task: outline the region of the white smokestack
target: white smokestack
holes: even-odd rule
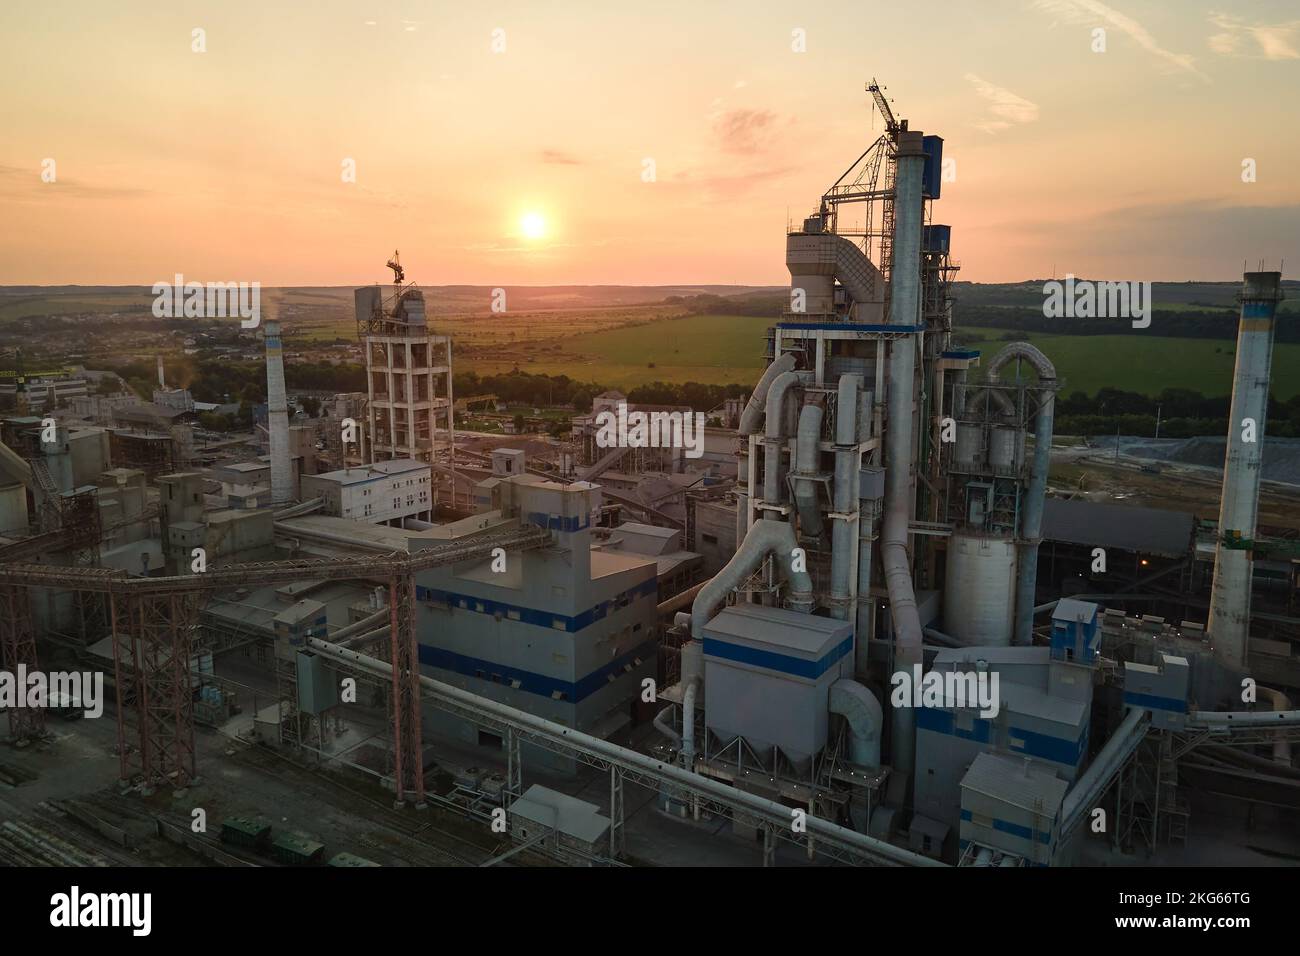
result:
[[[1208,631],[1217,659],[1225,666],[1237,670],[1246,667],[1253,567],[1251,541],[1255,538],[1265,424],[1274,334],[1274,316],[1281,293],[1281,272],[1257,272],[1244,274],[1231,408],[1228,433]]]
[[[294,499],[292,465],[290,453],[288,413],[279,325],[278,321],[263,322],[266,353],[268,404],[268,427],[270,443],[272,502],[278,504]]]
[[[165,390],[164,361],[162,355],[157,355],[157,371],[158,383],[160,390]]]

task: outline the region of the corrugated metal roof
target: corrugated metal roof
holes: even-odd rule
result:
[[[815,616],[779,608],[747,604],[739,604],[723,610],[705,626],[705,636],[727,642],[771,649],[816,660],[852,632],[848,622]]]
[[[963,790],[970,790],[1019,808],[1038,812],[1050,817],[1056,817],[1069,785],[1050,771],[1029,760],[984,752],[976,758],[959,784]]]
[[[1048,498],[1044,503],[1042,539],[1082,545],[1107,547],[1177,557],[1185,556],[1191,549],[1195,519],[1191,513],[1109,503]]]

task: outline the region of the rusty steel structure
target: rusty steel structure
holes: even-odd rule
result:
[[[21,668],[31,673],[39,668],[30,605],[30,595],[25,588],[15,586],[0,587],[0,666],[17,677]],[[9,736],[13,743],[25,743],[43,736],[45,731],[45,710],[38,707],[16,706],[8,708]],[[18,692],[22,694],[26,688],[18,687]]]
[[[551,542],[551,533],[539,527],[521,526],[413,552],[338,558],[306,558],[238,564],[189,575],[133,577],[118,569],[16,563],[0,564],[0,646],[6,668],[15,670],[20,662],[30,671],[38,667],[29,588],[57,588],[106,595],[110,607],[115,680],[118,694],[117,731],[122,781],[140,778],[146,790],[165,783],[181,789],[197,780],[191,658],[202,602],[211,592],[305,580],[388,579],[391,594],[392,708],[390,716],[394,748],[396,802],[423,805],[424,793],[414,575],[426,569],[489,556],[495,548],[516,551],[545,547]],[[43,731],[43,712],[31,707],[10,710],[11,733],[29,738]],[[128,729],[126,715],[135,710],[135,731]]]

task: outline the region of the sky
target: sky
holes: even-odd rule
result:
[[[1108,280],[1231,280],[1249,264],[1300,263],[1300,6],[1293,2],[1033,0],[930,0],[926,3],[540,0],[466,3],[252,0],[43,2],[0,5],[0,284],[151,284],[181,274],[193,281],[255,281],[273,285],[350,285],[391,279],[383,263],[398,248],[409,278],[426,285],[676,284],[691,283],[786,284],[783,234],[883,129],[863,86],[876,76],[911,128],[943,136],[953,172],[932,217],[951,226],[962,279],[992,283],[1072,274]]]

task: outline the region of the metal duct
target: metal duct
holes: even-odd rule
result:
[[[752,435],[758,433],[762,424],[762,417],[767,394],[771,384],[780,374],[794,369],[797,360],[793,353],[785,353],[774,360],[766,369],[756,385],[745,408],[742,413],[738,430],[741,435]]]
[[[793,493],[800,520],[800,528],[805,537],[820,539],[823,531],[821,514],[818,505],[815,477],[820,459],[819,448],[824,409],[814,404],[807,404],[802,407],[797,430]]]
[[[283,503],[294,499],[292,465],[290,454],[288,413],[279,323],[273,319],[264,322],[268,400],[268,426],[271,473],[271,495],[273,503]]]
[[[1105,790],[1113,776],[1121,770],[1148,730],[1147,712],[1139,708],[1130,708],[1126,716],[1081,777],[1079,777],[1064,798],[1061,811],[1060,839],[1063,844],[1067,836],[1082,820]]]
[[[922,631],[915,599],[908,550],[908,526],[913,512],[912,475],[914,467],[912,443],[916,338],[909,334],[893,340],[890,349],[888,397],[886,512],[881,545],[881,552],[895,635],[895,671],[911,672],[913,665],[922,665]],[[895,197],[894,253],[889,324],[911,330],[919,321],[919,277],[920,229],[923,207],[921,179],[925,158],[920,131],[900,133]],[[915,762],[915,717],[912,708],[895,708],[892,732],[892,764],[899,773],[910,774]]]
[[[1247,660],[1253,565],[1252,553],[1241,544],[1255,537],[1276,307],[1281,295],[1281,272],[1253,272],[1244,274],[1230,416],[1228,428],[1214,573],[1207,631],[1219,662],[1230,668],[1245,668]],[[1243,433],[1249,420],[1253,426],[1249,441]]]
[[[1037,371],[1040,383],[1047,387],[1035,417],[1035,451],[1030,480],[1026,491],[1017,546],[1018,551],[1014,643],[1018,645],[1032,645],[1033,610],[1036,585],[1037,560],[1050,459],[1057,374],[1053,364],[1042,351],[1026,342],[1012,342],[998,352],[987,368],[988,382],[995,382],[1003,367],[1014,359],[1022,359],[1030,363]],[[1014,405],[1002,392],[989,388],[983,393],[991,394],[1006,414],[1014,414]],[[969,393],[966,408],[972,411],[981,394],[980,390]]]
[[[707,584],[696,597],[691,610],[691,631],[693,640],[702,640],[704,626],[713,616],[731,591],[742,584],[762,563],[769,554],[774,557],[777,568],[790,587],[789,602],[793,610],[811,612],[813,602],[811,578],[806,571],[794,571],[791,566],[791,553],[797,546],[793,525],[785,522],[762,518],[751,526],[742,544],[730,561]]]
[[[831,684],[829,696],[829,713],[844,716],[849,725],[850,761],[858,765],[872,768],[880,766],[883,713],[880,703],[866,687],[852,679],[840,679]]]
[[[784,498],[781,492],[782,480],[780,464],[785,432],[782,426],[782,411],[789,389],[799,383],[800,375],[792,370],[780,374],[773,379],[767,391],[765,441],[763,503],[770,506],[778,506]]]
[[[833,495],[833,508],[836,515],[833,519],[830,597],[830,614],[834,619],[849,620],[850,575],[854,545],[854,518],[857,514],[860,456],[856,446],[858,399],[861,377],[855,374],[845,374],[839,378],[836,412],[836,450]]]

